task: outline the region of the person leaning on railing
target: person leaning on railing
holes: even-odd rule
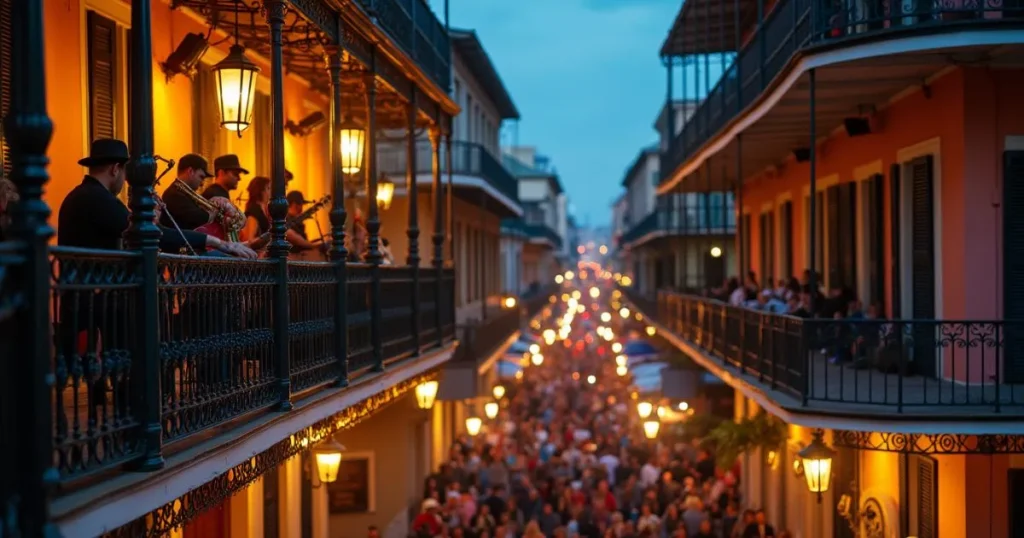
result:
[[[62,204],[58,216],[58,245],[108,250],[121,250],[123,235],[129,226],[129,209],[116,197],[125,187],[125,165],[130,159],[127,146],[123,141],[112,139],[98,139],[91,144],[90,155],[79,160],[80,165],[87,167],[88,171],[82,182],[69,193]],[[256,253],[243,244],[224,241],[202,233],[186,230],[179,231],[160,227],[163,232],[158,244],[163,252],[177,253],[189,250],[202,252],[209,248],[237,257],[251,259],[256,258]]]

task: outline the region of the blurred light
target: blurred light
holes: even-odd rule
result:
[[[618,376],[622,377],[626,376],[628,372],[628,368],[624,365],[620,365],[616,367],[616,372]]]
[[[567,271],[564,275],[565,280],[569,281],[573,280],[575,276],[574,272],[570,270],[571,271]]]
[[[715,246],[710,249],[710,253],[713,258],[717,258],[721,257],[722,253],[722,249],[719,247]]]
[[[643,320],[643,316],[641,313],[637,312],[635,315],[635,319],[638,321],[642,321]]]
[[[492,389],[492,394],[496,400],[501,400],[505,394],[506,390],[504,386],[500,384],[496,384]]]
[[[651,419],[644,421],[643,426],[644,434],[647,439],[655,439],[657,436],[660,429],[660,421]]]
[[[561,284],[563,283],[565,279],[564,279],[563,275],[559,274],[560,275],[556,275],[554,278],[556,284]]]
[[[579,245],[577,248],[577,252],[582,255],[583,254],[586,252],[586,247],[582,245]]]
[[[487,402],[484,407],[485,414],[488,419],[493,419],[497,417],[499,409],[498,403],[494,402]]]
[[[596,299],[600,296],[600,291],[597,287],[594,287],[590,288],[589,293],[590,297]]]
[[[632,281],[630,277],[628,276],[623,276],[620,281],[622,285],[627,287],[631,286]]]
[[[642,401],[637,404],[637,411],[640,418],[644,419],[648,418],[652,414],[654,407],[652,403],[647,401]]]
[[[579,372],[573,372],[572,377],[572,379],[577,381],[580,379],[580,375]]]
[[[602,244],[599,248],[599,252],[601,255],[605,255],[608,253],[608,249],[607,246],[603,245]]]
[[[482,426],[482,418],[475,416],[470,416],[465,419],[465,424],[467,433],[471,436],[475,436],[480,433]]]
[[[659,418],[663,418],[667,414],[667,410],[662,406],[658,406],[657,409],[657,415]]]
[[[533,355],[532,353],[531,361],[534,366],[538,366],[542,365],[544,360],[544,356],[542,354],[538,353],[534,353]]]
[[[649,336],[654,336],[656,333],[656,328],[652,326],[647,326],[645,330],[646,334]]]
[[[680,411],[684,411],[688,410],[689,406],[689,404],[685,401],[683,401],[679,403],[677,407]]]
[[[581,300],[582,294],[579,290],[574,290],[572,293],[572,298],[577,300],[577,302],[580,298]]]
[[[603,313],[602,313],[600,318],[602,322],[603,322],[607,323],[611,321],[611,315],[609,312],[605,312]]]
[[[505,298],[503,302],[503,306],[507,309],[511,309],[515,307],[517,303],[517,301],[515,297],[510,296]]]
[[[617,366],[624,367],[628,364],[628,357],[624,355],[617,355],[615,360],[617,365]],[[613,349],[614,351],[614,346]]]
[[[596,383],[596,379],[597,380],[595,375],[592,374],[587,376],[587,383],[592,385]]]
[[[612,347],[612,351],[615,353],[621,353],[623,347],[621,343],[617,342],[614,342],[611,347]]]
[[[415,393],[417,404],[420,409],[429,409],[433,406],[438,390],[438,381],[427,381],[416,386]]]
[[[620,317],[624,318],[628,318],[630,314],[630,312],[628,308],[624,307],[619,310]]]

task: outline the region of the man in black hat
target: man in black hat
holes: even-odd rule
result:
[[[129,210],[117,197],[125,185],[125,165],[129,159],[128,147],[123,141],[112,139],[97,139],[91,145],[90,155],[78,161],[80,165],[87,167],[88,171],[81,184],[71,191],[61,205],[58,217],[58,245],[109,250],[120,250],[122,246],[122,236],[129,226]],[[256,253],[239,243],[225,242],[202,233],[187,231],[182,233],[161,227],[160,249],[166,252],[177,253],[191,249],[197,252],[203,252],[208,248],[218,250],[230,255],[246,258],[256,258]]]
[[[249,174],[248,170],[241,166],[238,156],[233,154],[226,154],[218,157],[214,159],[215,178],[213,183],[206,188],[202,194],[205,198],[210,199],[217,197],[222,197],[230,200],[230,192],[237,189],[241,176]]]
[[[200,206],[185,192],[186,187],[197,193],[204,179],[209,176],[207,160],[196,154],[187,154],[177,161],[177,179],[164,192],[162,196],[166,209],[161,218],[161,225],[168,227],[173,227],[172,218],[182,230],[193,230],[208,223],[211,217],[208,211]]]
[[[298,190],[289,191],[286,197],[288,204],[288,208],[289,228],[293,230],[304,239],[308,240],[304,222],[295,220],[304,210],[304,206],[313,203],[305,199],[303,194]]]

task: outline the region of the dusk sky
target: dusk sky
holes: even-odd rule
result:
[[[450,0],[451,27],[476,31],[522,115],[518,130],[518,144],[536,146],[539,152],[550,157],[567,192],[578,224],[605,225],[610,221],[610,204],[620,192],[623,174],[641,148],[658,140],[652,124],[665,99],[665,71],[657,54],[682,1],[676,0]],[[513,143],[516,128],[507,122],[501,138],[504,145]],[[443,19],[443,0],[429,0],[439,17]]]

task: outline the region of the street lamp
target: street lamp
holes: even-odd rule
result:
[[[465,424],[467,433],[471,436],[474,437],[480,433],[482,426],[482,419],[474,413],[465,419]]]
[[[434,380],[421,383],[415,387],[415,394],[418,407],[425,410],[432,408],[438,391],[438,382]]]
[[[494,402],[489,402],[484,405],[485,416],[489,419],[493,419],[497,416],[499,409],[498,403]]]
[[[721,257],[722,253],[722,249],[721,248],[717,246],[713,246],[710,250],[710,254],[713,258],[717,258]]]
[[[496,400],[501,400],[505,394],[506,390],[504,386],[500,384],[496,384],[492,389],[492,394]]]
[[[818,494],[818,502],[821,502],[823,493],[828,491],[830,485],[832,469],[832,462],[835,452],[824,443],[822,430],[816,430],[812,442],[798,453],[809,491]]]
[[[351,116],[347,116],[343,121],[338,133],[341,152],[342,169],[343,173],[351,175],[359,172],[362,166],[364,151],[366,131],[352,120]]]
[[[515,307],[517,303],[516,297],[511,296],[506,296],[503,300],[502,304],[505,309],[511,309]]]
[[[227,56],[213,67],[217,81],[221,126],[230,131],[235,131],[241,138],[241,133],[249,127],[251,123],[256,83],[260,68],[244,55],[245,48],[236,43],[231,47]]]
[[[336,481],[342,458],[342,454],[345,449],[345,447],[336,441],[332,437],[318,445],[313,449],[319,479],[321,483],[332,483]]]
[[[651,416],[654,409],[654,407],[652,403],[648,401],[642,401],[637,404],[637,410],[638,414],[641,419],[646,419]]]
[[[386,175],[381,174],[381,178],[378,182],[377,187],[377,193],[376,200],[379,208],[383,210],[389,209],[393,198],[395,188],[395,184],[386,178]]]
[[[659,432],[660,428],[660,423],[657,419],[653,418],[649,418],[643,422],[643,426],[644,434],[647,439],[652,440],[656,438]]]

